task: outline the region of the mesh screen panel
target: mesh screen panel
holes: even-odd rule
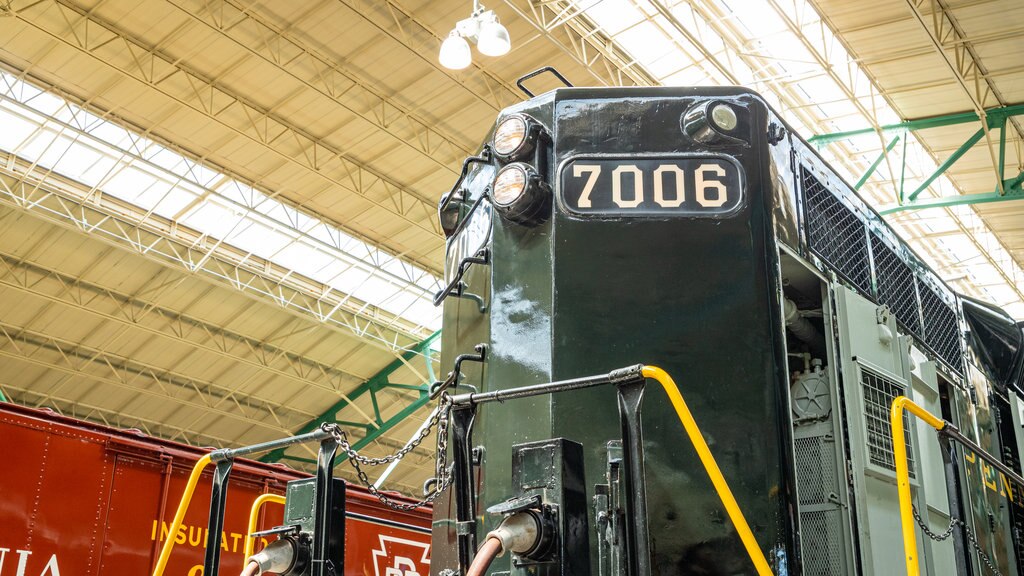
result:
[[[935,353],[958,372],[963,373],[963,359],[960,344],[960,333],[954,309],[947,305],[933,289],[922,284],[920,292],[922,313],[924,318],[924,336],[925,340]]]
[[[837,491],[833,472],[835,468],[835,458],[834,447],[830,444],[826,444],[823,436],[795,438],[795,455],[799,492],[799,503],[804,504],[824,504],[830,501],[829,496]]]
[[[800,515],[803,564],[803,575],[808,576],[847,576],[843,570],[843,561],[842,518],[839,510],[806,511]]]
[[[904,386],[861,367],[862,390],[864,402],[868,454],[870,463],[895,472],[895,462],[890,424],[890,411],[893,400],[897,397],[905,394]],[[904,413],[904,429],[910,475],[914,478],[914,460],[911,448],[911,438],[908,414]]]
[[[805,216],[808,241],[811,248],[865,293],[870,293],[870,268],[864,224],[856,214],[844,205],[805,167],[801,166],[801,178],[804,195]]]
[[[878,285],[878,299],[880,303],[887,305],[897,319],[911,332],[918,335],[922,335],[918,303],[915,288],[915,277],[909,266],[875,235],[871,234],[871,246],[874,259],[875,272]]]

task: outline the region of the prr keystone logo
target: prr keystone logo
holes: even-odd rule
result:
[[[430,565],[429,555],[430,545],[426,543],[389,536],[380,535],[380,548],[373,551],[375,576],[428,576]]]

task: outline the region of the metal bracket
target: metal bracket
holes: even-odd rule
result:
[[[456,357],[453,368],[444,381],[435,382],[431,385],[429,395],[430,399],[435,399],[443,392],[449,388],[456,389],[459,385],[461,377],[461,367],[463,362],[467,361],[478,362],[482,363],[486,361],[487,347],[486,343],[480,343],[474,346],[474,350],[477,354],[462,354]]]
[[[460,285],[464,285],[462,280],[469,267],[474,264],[486,265],[490,264],[490,249],[485,247],[480,249],[472,256],[465,257],[459,264],[455,276],[447,286],[436,293],[433,299],[433,304],[436,306],[440,305],[448,296],[453,294]],[[459,289],[460,293],[464,288]]]

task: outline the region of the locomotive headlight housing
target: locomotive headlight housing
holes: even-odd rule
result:
[[[691,139],[702,144],[715,145],[747,143],[743,136],[742,127],[746,125],[745,120],[745,111],[729,103],[716,100],[697,102],[681,115],[680,124],[682,132]]]
[[[496,156],[503,161],[509,162],[523,159],[533,152],[536,147],[537,140],[541,137],[544,131],[543,127],[533,118],[525,114],[512,114],[501,120],[496,129],[493,137],[492,148]]]
[[[547,217],[551,202],[551,190],[532,166],[521,162],[515,162],[505,166],[497,173],[492,188],[492,198],[495,207],[504,218],[523,225],[532,226],[543,222]]]

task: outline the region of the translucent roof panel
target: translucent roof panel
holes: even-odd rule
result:
[[[430,331],[440,329],[440,311],[432,304],[432,295],[439,287],[439,279],[428,272],[379,250],[329,223],[157,143],[39,89],[0,70],[0,148],[40,167],[137,206],[141,211],[179,222],[219,243],[256,256],[338,290],[355,299],[402,318],[406,322]]]

